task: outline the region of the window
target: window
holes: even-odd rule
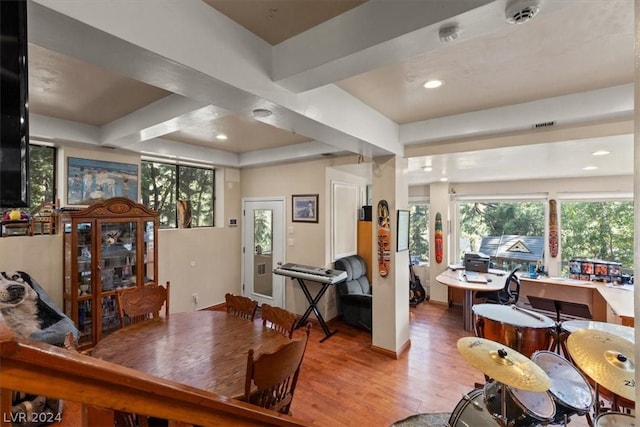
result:
[[[411,263],[429,262],[429,205],[425,203],[410,203],[409,207],[410,217],[409,225],[410,227],[409,243],[410,259]]]
[[[30,204],[28,211],[33,214],[37,212],[42,203],[51,203],[55,202],[56,187],[55,183],[56,167],[55,169],[56,159],[56,148],[54,147],[30,144],[29,149],[29,171],[30,179],[29,183],[30,199]]]
[[[573,258],[581,258],[620,262],[624,273],[632,273],[633,262],[634,218],[633,201],[562,201],[560,208],[560,230],[562,254],[562,272],[568,276],[568,261]]]
[[[141,179],[143,204],[155,210],[160,211],[160,228],[177,228],[177,200],[186,200],[190,202],[191,208],[191,227],[201,227],[214,226],[214,212],[215,190],[214,169],[181,165],[177,165],[143,160],[141,165],[142,173]]]
[[[526,270],[529,263],[537,263],[541,261],[544,253],[545,219],[545,203],[541,201],[480,201],[459,201],[458,206],[459,229],[458,254],[457,259],[462,261],[466,252],[475,252],[480,251],[491,257],[495,267],[508,270],[519,264]]]

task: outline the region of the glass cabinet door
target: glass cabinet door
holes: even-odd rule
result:
[[[75,229],[77,245],[76,251],[77,259],[77,274],[78,292],[79,300],[83,297],[89,298],[93,292],[92,261],[91,249],[92,245],[92,223],[77,223]]]
[[[137,264],[137,250],[136,246],[137,238],[137,221],[129,221],[127,222],[105,222],[99,223],[102,241],[100,246],[101,250],[99,263],[99,267],[101,272],[101,292],[106,292],[115,291],[121,288],[136,286],[137,282],[136,272]]]
[[[78,301],[78,318],[77,325],[79,332],[78,345],[81,346],[93,343],[93,320],[92,299],[84,299]]]
[[[145,231],[144,232],[144,247],[143,251],[144,261],[144,268],[143,266],[144,275],[142,283],[143,285],[149,282],[156,282],[156,278],[154,277],[155,267],[154,250],[155,240],[155,225],[154,221],[145,221],[144,224]]]
[[[116,297],[115,295],[110,295],[102,297],[101,310],[102,315],[101,326],[101,337],[104,337],[116,330],[120,328],[120,323],[117,304]]]

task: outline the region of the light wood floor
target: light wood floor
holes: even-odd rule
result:
[[[303,364],[292,408],[293,415],[311,422],[319,426],[388,426],[394,422],[414,414],[432,412],[452,412],[463,394],[474,389],[474,383],[484,383],[484,374],[471,366],[459,353],[456,346],[458,338],[473,335],[463,330],[461,308],[449,308],[443,305],[427,302],[410,309],[410,349],[396,361],[371,350],[371,337],[368,333],[352,328],[337,320],[329,323],[331,329],[336,328],[340,331],[324,342],[318,342],[324,335],[320,327],[314,327]],[[570,419],[572,427],[587,426],[586,417],[574,415]]]

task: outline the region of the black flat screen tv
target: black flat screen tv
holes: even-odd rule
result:
[[[0,0],[0,54],[1,58],[0,69],[0,207],[23,207],[28,206],[29,199],[28,188],[28,152],[29,148],[28,81],[27,44],[27,5],[26,0]]]

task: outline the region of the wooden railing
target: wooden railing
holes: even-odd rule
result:
[[[0,426],[11,426],[11,390],[15,390],[83,404],[82,425],[112,425],[114,410],[151,416],[171,420],[173,425],[187,425],[194,424],[202,426],[228,425],[241,426],[275,425],[280,426],[301,426],[310,424],[293,417],[279,414],[239,401],[170,381],[97,359],[90,356],[31,340],[16,337],[0,316]]]

